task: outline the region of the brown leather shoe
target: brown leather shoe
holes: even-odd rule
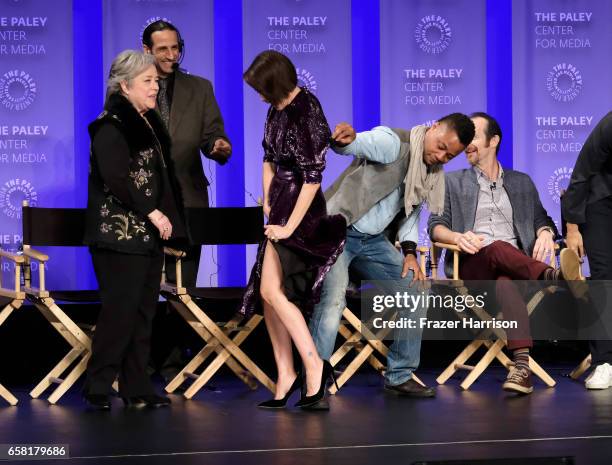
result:
[[[512,367],[503,385],[503,390],[520,394],[530,394],[533,390],[533,386],[531,378],[531,371],[524,368],[520,368]]]
[[[566,248],[560,251],[560,264],[561,276],[564,280],[569,281],[577,281],[581,280],[580,271],[581,264],[578,255],[571,249]]]
[[[560,265],[561,275],[560,277],[566,281],[570,291],[576,299],[582,300],[586,300],[588,292],[588,286],[581,274],[581,264],[580,259],[576,253],[572,250],[565,248],[560,252]]]
[[[434,388],[423,386],[412,379],[410,379],[402,384],[396,385],[392,385],[385,383],[384,390],[392,392],[398,395],[412,397],[428,398],[435,397],[436,393]]]

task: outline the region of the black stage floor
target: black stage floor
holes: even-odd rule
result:
[[[558,381],[556,388],[547,388],[539,382],[532,396],[516,397],[500,391],[504,373],[501,369],[491,369],[466,392],[462,392],[456,379],[438,388],[438,399],[412,400],[383,392],[381,378],[375,373],[366,371],[353,378],[331,401],[331,412],[304,412],[293,408],[283,411],[258,410],[254,405],[270,395],[263,387],[253,393],[231,376],[213,378],[214,387],[202,390],[194,400],[187,401],[176,395],[172,396],[173,406],[168,409],[127,411],[119,399],[114,400],[112,412],[85,412],[77,389],[73,389],[55,407],[42,400],[29,400],[26,390],[15,389],[20,402],[17,407],[0,406],[0,443],[69,444],[71,459],[56,461],[37,461],[31,463],[136,464],[271,464],[380,464],[436,463],[449,460],[453,463],[546,464],[612,464],[612,389],[588,393],[580,383],[561,376],[567,369],[552,367],[549,371]],[[420,371],[419,375],[428,383],[434,383],[436,372]],[[574,457],[563,461],[535,461],[539,457]],[[510,461],[477,461],[477,459],[530,458]]]

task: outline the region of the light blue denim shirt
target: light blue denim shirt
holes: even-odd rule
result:
[[[400,154],[400,139],[394,131],[384,126],[378,126],[369,131],[360,132],[352,143],[344,147],[331,146],[333,150],[340,155],[351,155],[374,162],[386,164],[396,161]],[[377,203],[362,217],[352,225],[360,232],[373,235],[383,232],[404,206],[404,183]],[[416,206],[408,217],[402,219],[398,233],[399,241],[412,241],[418,244],[418,227],[421,208]]]

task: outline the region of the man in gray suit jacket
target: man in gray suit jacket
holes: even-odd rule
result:
[[[173,24],[160,20],[149,24],[143,32],[142,40],[144,52],[154,55],[159,76],[159,91],[157,97],[157,108],[171,138],[171,154],[172,164],[170,171],[179,188],[182,198],[183,208],[203,208],[209,206],[208,191],[209,183],[204,173],[200,153],[222,165],[227,162],[231,154],[231,146],[225,131],[222,117],[209,80],[182,72],[178,68],[184,49],[184,44],[179,31]],[[160,371],[166,379],[172,379],[184,364],[177,346],[182,325],[172,311],[163,323],[167,335],[175,335],[164,339],[167,347],[161,351],[170,354]],[[196,286],[201,250],[199,244],[186,249],[187,255],[182,261],[182,285],[188,287]],[[174,282],[176,278],[174,260],[166,257],[166,271],[168,281]]]
[[[227,162],[231,154],[231,146],[224,130],[223,120],[209,80],[182,72],[178,67],[183,51],[184,45],[176,26],[162,20],[149,24],[142,34],[144,52],[154,55],[159,76],[158,110],[169,132],[172,141],[171,156],[173,163],[172,170],[179,185],[184,208],[200,208],[209,206],[207,189],[209,184],[203,170],[200,153],[222,165]],[[183,261],[182,281],[184,285],[190,287],[196,285],[200,254],[200,247],[196,246],[187,251],[187,256]],[[174,266],[167,266],[168,279],[174,281]]]
[[[511,370],[503,386],[504,390],[529,395],[533,390],[529,365],[529,350],[532,345],[527,309],[522,294],[509,280],[556,279],[578,279],[578,256],[565,249],[561,257],[561,271],[553,269],[544,262],[554,251],[554,240],[558,233],[555,225],[541,204],[537,189],[528,175],[517,171],[503,169],[496,158],[503,135],[497,121],[486,113],[476,113],[471,116],[476,130],[474,140],[466,149],[466,154],[472,168],[447,173],[445,180],[445,199],[444,212],[440,215],[432,214],[429,219],[428,229],[432,240],[457,245],[462,251],[459,270],[462,280],[496,280],[498,299],[505,319],[517,322],[518,329],[508,330],[508,347],[513,353],[515,365]]]

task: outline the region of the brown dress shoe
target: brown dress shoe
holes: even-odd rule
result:
[[[565,248],[560,252],[560,262],[561,278],[566,280],[570,291],[576,299],[582,300],[586,300],[588,292],[588,286],[581,274],[581,264],[580,259],[576,253],[572,250]]]
[[[436,393],[434,388],[423,386],[412,379],[410,379],[402,384],[396,385],[392,385],[385,383],[384,389],[386,390],[402,396],[415,397],[428,398],[435,397]]]
[[[564,280],[569,281],[577,281],[581,280],[580,270],[581,266],[580,260],[577,254],[571,249],[566,248],[560,251],[560,264],[561,276]]]
[[[503,390],[520,394],[530,394],[533,390],[533,386],[531,378],[531,371],[524,368],[520,368],[512,367],[503,385]]]

